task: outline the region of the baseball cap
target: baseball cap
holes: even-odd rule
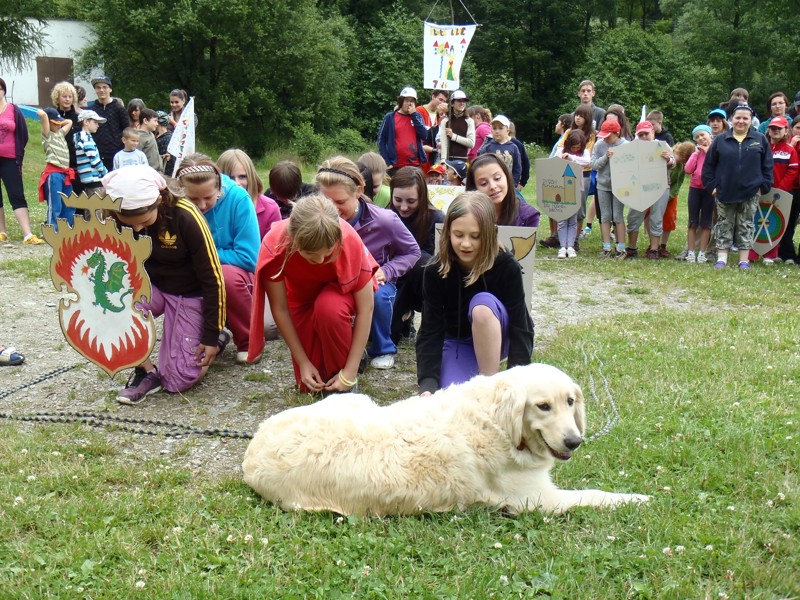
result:
[[[417,93],[414,87],[407,86],[402,89],[399,95],[401,97],[410,97],[417,101]]]
[[[496,116],[492,119],[491,123],[499,122],[500,123],[507,128],[511,127],[510,126],[510,120],[504,115],[501,114]]]
[[[429,173],[431,172],[435,172],[444,175],[446,174],[446,170],[444,165],[443,164],[439,164],[434,166],[429,169]]]
[[[113,87],[111,79],[107,75],[103,75],[98,77],[91,79],[91,83],[93,87],[98,84],[103,83],[107,84],[110,88]]]
[[[789,128],[789,123],[787,119],[781,115],[777,117],[773,117],[769,122],[768,127],[785,128]]]
[[[635,131],[637,135],[641,132],[647,132],[654,131],[654,127],[652,123],[648,121],[642,121],[637,124]]]
[[[450,96],[450,100],[453,101],[458,100],[462,100],[469,101],[469,99],[463,90],[459,89],[453,92]]]
[[[121,198],[120,210],[133,210],[149,206],[156,202],[162,190],[166,187],[166,181],[157,171],[148,165],[133,165],[124,168],[111,171],[102,178],[102,184],[107,194],[113,198]]]
[[[605,120],[602,125],[599,132],[597,133],[597,137],[604,139],[613,133],[617,133],[617,134],[621,132],[621,127],[618,121],[612,120]]]
[[[107,119],[99,116],[94,110],[88,109],[84,109],[78,116],[78,121],[82,122],[86,120],[94,120],[101,124],[106,123]]]
[[[58,125],[64,124],[68,119],[63,118],[54,107],[46,107],[42,110],[47,114],[48,120]]]
[[[467,168],[466,162],[462,160],[457,160],[448,160],[444,162],[446,166],[453,169],[456,173],[462,180],[466,178]]]
[[[709,119],[713,117],[719,117],[726,120],[727,118],[727,114],[724,109],[719,108],[715,108],[710,111],[707,115],[707,119]]]
[[[160,110],[156,112],[157,116],[158,122],[161,125],[165,125],[165,126],[169,124],[169,115],[165,112]]]

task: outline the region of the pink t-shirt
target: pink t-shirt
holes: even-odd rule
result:
[[[12,104],[8,103],[4,111],[0,115],[0,157],[7,158],[16,158],[15,124],[14,115],[14,108]]]

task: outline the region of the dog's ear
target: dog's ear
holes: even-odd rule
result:
[[[501,378],[495,389],[496,411],[497,423],[507,432],[511,439],[513,447],[517,447],[522,441],[525,408],[527,403],[527,386],[518,382],[517,386],[506,378]]]
[[[581,436],[584,436],[586,425],[585,406],[584,397],[581,387],[575,383],[574,412],[574,417],[576,424]]]

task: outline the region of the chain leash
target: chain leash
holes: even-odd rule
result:
[[[604,426],[586,438],[586,441],[593,441],[609,433],[612,428],[619,422],[619,411],[610,389],[610,384],[602,369],[604,363],[595,350],[592,354],[592,361],[598,364],[597,372],[603,382],[605,392],[610,408],[610,412],[606,412]],[[594,376],[591,370],[589,370],[589,383],[591,395],[597,404],[600,405],[600,401],[597,394]],[[589,358],[582,344],[581,349],[583,356],[585,365],[589,366]]]

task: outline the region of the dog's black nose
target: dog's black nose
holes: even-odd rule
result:
[[[580,446],[583,441],[581,437],[567,437],[564,441],[564,445],[571,451],[575,450]]]

